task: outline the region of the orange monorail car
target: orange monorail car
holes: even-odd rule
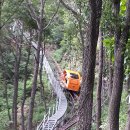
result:
[[[80,89],[81,77],[79,73],[80,72],[69,70],[64,70],[62,76],[62,80],[63,80],[65,84],[65,88],[68,90],[76,92],[79,92]]]

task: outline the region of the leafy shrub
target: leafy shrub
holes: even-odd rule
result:
[[[5,130],[8,125],[8,120],[9,122],[8,117],[7,115],[8,115],[6,110],[5,110],[1,112],[0,113],[0,130]]]
[[[64,50],[65,49],[61,48],[57,50],[56,50],[53,57],[55,58],[57,62],[61,62],[63,56]]]

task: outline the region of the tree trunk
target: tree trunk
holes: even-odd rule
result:
[[[36,20],[38,28],[38,41],[36,53],[35,60],[34,74],[33,79],[32,87],[31,96],[29,109],[28,122],[27,130],[32,130],[32,126],[33,112],[35,97],[37,85],[37,80],[39,67],[40,49],[42,41],[42,37],[43,27],[44,23],[43,25],[43,16],[44,12],[45,0],[40,0],[40,5],[41,3],[40,8],[40,16],[36,16],[36,14],[35,16],[36,12],[34,13],[33,7],[31,5],[33,4],[30,4],[29,9],[30,9],[30,12],[33,11],[32,13],[32,17]],[[30,1],[28,2],[30,3]]]
[[[128,101],[128,106],[129,104],[128,109],[128,114],[127,112],[128,118],[126,123],[126,127],[125,130],[130,130],[130,105],[129,101],[130,95],[130,90],[128,89],[127,93],[128,91],[128,96],[126,100]],[[128,83],[129,82],[127,87],[129,88],[130,86],[130,76],[128,79]]]
[[[32,87],[31,96],[29,109],[28,122],[27,130],[32,130],[32,126],[33,112],[35,97],[37,85],[37,79],[38,75],[39,65],[40,52],[40,48],[42,40],[42,34],[41,30],[42,29],[38,30],[38,43],[36,52],[35,61],[34,73]]]
[[[2,4],[2,0],[0,0],[0,31],[1,29],[1,14]],[[1,34],[1,33],[0,32],[0,34]]]
[[[36,53],[35,60],[34,74],[32,87],[31,96],[29,110],[28,120],[28,124],[27,128],[28,130],[32,130],[32,126],[33,112],[35,97],[37,85],[37,81],[39,66],[40,51],[40,49],[42,41],[42,35],[43,29],[42,31],[43,25],[43,20],[42,22],[43,18],[43,13],[45,2],[44,0],[39,1],[41,2],[40,11],[40,18],[38,18],[39,20],[37,21],[38,31],[38,41]]]
[[[3,67],[3,78],[4,82],[3,80],[4,84],[3,82],[5,90],[5,91],[6,105],[8,113],[8,117],[10,121],[11,119],[11,117],[9,108],[8,95],[7,83],[6,78],[6,74],[7,74],[5,70],[6,70],[4,64]],[[3,63],[4,63],[4,62],[3,61]]]
[[[109,108],[109,120],[110,130],[118,130],[119,128],[119,114],[120,104],[122,91],[123,81],[123,59],[122,50],[120,47],[120,50],[118,49],[120,51],[116,52],[114,69],[114,75],[113,86],[111,98]]]
[[[114,71],[113,86],[111,98],[109,106],[109,129],[112,130],[119,130],[119,118],[120,104],[122,92],[123,84],[124,67],[124,56],[126,44],[128,40],[129,27],[130,19],[130,0],[128,0],[126,14],[126,19],[124,27],[122,32],[119,38],[116,34],[117,38],[116,36],[115,39],[115,54]],[[119,8],[120,3],[116,2],[118,8],[117,9]],[[116,29],[116,31],[121,31],[118,29]],[[118,32],[115,33],[118,34],[120,33]],[[120,12],[118,11],[117,11],[115,12]],[[118,20],[118,22],[117,25],[119,22]]]
[[[3,14],[1,13],[2,12],[2,0],[0,0],[0,32],[1,32],[1,14]],[[1,34],[1,33],[0,34]],[[1,36],[1,35],[0,35]]]
[[[11,117],[9,109],[8,98],[8,91],[7,86],[6,75],[7,73],[6,68],[4,62],[4,58],[2,54],[2,50],[0,50],[1,57],[2,65],[2,69],[3,81],[3,85],[5,90],[4,93],[6,100],[6,105],[8,113],[8,117],[10,121],[11,119]]]
[[[83,51],[84,45],[84,39],[82,27],[81,22],[81,20],[78,20],[79,31],[81,40],[82,49]]]
[[[99,77],[97,87],[97,119],[96,130],[101,130],[100,125],[101,127],[101,97],[102,83],[102,77],[103,63],[103,48],[102,33],[100,28],[99,35],[99,45],[100,43],[99,50]]]
[[[39,72],[40,82],[41,94],[41,98],[43,101],[45,106],[45,110],[47,114],[47,109],[45,97],[44,87],[42,79],[43,72],[42,74],[43,70],[42,72],[43,68],[43,64],[44,54],[45,52],[42,47],[42,54],[40,64],[40,68]]]
[[[109,63],[109,84],[108,93],[109,99],[110,99],[112,91],[113,85],[113,72],[112,59],[112,53],[110,54]]]
[[[5,1],[0,0],[0,51],[2,62],[2,71],[3,75],[2,73],[3,77],[3,85],[5,89],[5,95],[6,101],[6,105],[8,113],[8,117],[10,121],[11,119],[11,117],[9,109],[8,98],[8,92],[7,87],[6,74],[7,74],[6,69],[4,62],[4,58],[2,54],[3,52],[1,46],[2,42],[2,38],[1,33],[2,35],[1,30],[2,26],[1,28],[2,24],[1,26],[1,18],[2,10],[2,6],[4,2]]]
[[[101,16],[102,0],[91,0],[89,1],[90,13],[90,19],[88,19],[89,23],[87,26],[86,35],[86,39],[87,39],[84,44],[83,60],[82,73],[83,74],[82,81],[81,91],[80,98],[79,103],[80,101],[79,108],[79,130],[91,130],[92,116],[93,97],[94,77],[95,64],[96,54],[96,49],[98,37],[99,29],[100,18]]]
[[[130,75],[129,75],[127,80],[126,83],[126,90],[127,92],[130,91]]]
[[[15,56],[14,71],[14,86],[13,101],[12,116],[14,129],[17,130],[17,104],[18,90],[19,75],[19,71],[21,56],[21,46],[19,46],[19,43],[16,43],[16,52]]]
[[[24,72],[25,77],[24,78],[24,84],[23,95],[22,99],[21,112],[21,124],[22,130],[25,130],[24,121],[24,106],[26,98],[26,89],[27,77],[28,73],[27,69],[28,71],[28,66],[30,58],[31,50],[31,43],[32,39],[30,38],[29,45],[27,46],[29,46],[27,51],[28,53],[25,67]],[[31,33],[32,34],[30,30],[30,36],[31,38],[32,36]]]
[[[8,91],[7,86],[6,79],[4,80],[5,84],[4,82],[5,86],[5,90],[6,100],[6,108],[7,106],[8,116],[9,120],[11,120],[11,116],[10,111],[8,98]]]

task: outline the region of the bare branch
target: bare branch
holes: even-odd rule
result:
[[[40,6],[40,23],[38,24],[38,28],[41,29],[41,27],[43,24],[42,24],[42,20],[43,20],[43,14],[44,14],[44,6],[45,6],[45,0],[40,0],[41,3],[41,6]],[[39,25],[39,24],[41,24]],[[41,26],[40,26],[41,25]]]
[[[41,7],[40,5],[40,22],[42,22],[43,16],[43,9],[44,7],[43,6],[45,2],[45,0],[40,0],[41,5],[40,3]]]
[[[70,11],[71,11],[72,14],[76,17],[78,17],[80,14],[74,10],[62,0],[59,0],[62,4],[64,7]]]
[[[54,19],[54,18],[56,15],[60,6],[60,2],[59,1],[58,6],[56,12],[55,12],[50,20],[46,26],[47,27],[43,27],[45,28],[42,30],[44,30],[51,24]]]
[[[39,23],[39,18],[36,13],[35,9],[32,4],[32,1],[30,0],[26,0],[28,8],[29,8],[29,10],[31,17],[37,22],[37,26]]]

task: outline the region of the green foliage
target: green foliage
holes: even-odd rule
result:
[[[123,18],[125,16],[124,13],[125,15],[126,9],[126,0],[122,0],[120,4],[120,14]]]
[[[5,0],[3,5],[2,8],[2,23],[5,24],[12,22],[14,17],[15,17],[15,14],[20,11],[19,9],[23,2],[23,0],[10,0],[6,1],[5,3]]]
[[[43,119],[45,112],[45,110],[42,103],[40,107],[40,103],[37,109],[36,108],[34,115],[33,122],[39,122]]]
[[[41,121],[46,113],[45,110],[44,102],[40,100],[42,99],[41,98],[40,91],[37,91],[36,95],[35,99],[36,98],[35,102],[36,100],[35,110],[34,108],[35,113],[34,111],[34,116],[33,120],[34,124]],[[44,88],[45,94],[44,92],[45,95],[43,96],[45,96],[47,108],[50,108],[48,107],[52,108],[54,105],[56,100],[55,97],[52,97],[51,92],[50,84],[49,84],[47,76],[45,72],[43,72],[43,76]]]
[[[104,45],[107,50],[108,57],[111,57],[113,62],[114,62],[114,40],[115,42],[114,37],[110,38],[112,37],[108,37],[103,40]]]
[[[125,74],[127,80],[130,75],[130,52],[129,54],[130,50],[130,39],[128,39],[128,42],[126,46],[125,57],[124,61],[125,67]]]
[[[120,123],[120,130],[124,130],[126,124],[127,118],[127,116],[128,106],[126,101],[127,93],[125,90],[122,95],[121,100],[120,113],[119,121]]]
[[[58,63],[62,62],[61,64],[62,68],[67,68],[69,63],[70,61],[71,63],[72,58],[77,56],[77,57],[81,56],[82,52],[81,54],[81,47],[82,49],[80,42],[80,40],[78,32],[78,26],[76,21],[72,15],[65,11],[61,13],[58,15],[62,17],[62,23],[60,19],[59,23],[60,25],[55,24],[56,26],[53,30],[52,28],[53,33],[52,31],[53,37],[55,33],[55,36],[60,36],[60,43],[57,50],[54,52],[53,56],[56,60]],[[57,18],[61,19],[60,17]],[[60,30],[61,32],[58,31]]]
[[[51,29],[51,36],[53,40],[52,41],[52,42],[57,44],[59,47],[60,42],[63,38],[63,30],[62,25],[58,26],[54,27],[56,28]]]
[[[109,35],[107,34],[112,33],[109,31],[112,31],[113,22],[112,11],[112,2],[108,0],[104,1],[103,2],[103,8],[102,12],[103,10],[101,20],[101,26],[103,30],[105,33],[105,34]]]
[[[0,112],[0,130],[5,130],[8,126],[8,122],[9,120],[7,115],[7,111],[6,110],[2,110],[4,111]]]
[[[61,48],[55,51],[53,55],[53,56],[56,60],[57,62],[61,62],[64,52],[65,54],[66,48],[65,47],[63,48]]]
[[[3,85],[2,87],[3,83],[1,83],[0,90],[0,112],[1,112],[7,108],[6,99],[6,95],[4,86]],[[8,91],[8,98],[9,106],[7,107],[11,108],[12,106],[12,100],[13,86],[10,84],[7,85]]]
[[[56,14],[56,15],[52,21],[51,25],[44,31],[45,39],[46,42],[52,43],[57,45],[58,46],[59,46],[61,39],[62,41],[63,35],[63,27],[64,29],[63,24],[63,20],[61,18],[64,13],[64,11],[63,10],[59,8],[58,10],[58,14]],[[50,20],[57,10],[58,4],[56,1],[50,0],[48,1],[46,1],[45,12],[46,16],[45,14],[45,26],[47,25]]]
[[[127,94],[126,91],[123,91],[121,99],[123,100],[121,100],[120,113],[120,119],[119,117],[120,121],[119,119],[120,123],[120,130],[124,130],[126,124],[127,116],[128,107],[126,101]],[[106,106],[105,104],[102,110],[102,124],[101,128],[104,130],[107,130],[108,128],[108,107],[109,107],[107,103]]]
[[[82,47],[80,43],[79,24],[81,24],[81,29],[86,29],[83,22],[87,22],[87,19],[89,15],[89,8],[87,8],[87,4],[86,0],[75,0],[74,4],[77,9],[81,14],[79,19],[79,23],[77,21],[70,12],[65,9],[61,5],[58,11],[50,26],[44,31],[45,41],[48,43],[56,44],[58,48],[53,55],[57,62],[62,64],[62,68],[69,68],[69,64],[72,65],[71,69],[76,69],[77,66],[80,68],[82,63],[82,58],[80,58],[82,55]],[[14,62],[15,60],[14,55],[15,51],[15,47],[12,47],[12,39],[14,38],[10,32],[10,23],[14,22],[15,19],[18,19],[22,21],[24,25],[24,31],[28,32],[28,28],[34,29],[35,32],[37,29],[36,21],[32,19],[29,12],[27,8],[23,2],[23,0],[9,0],[4,2],[2,9],[2,24],[6,22],[6,29],[2,33],[3,39],[3,54],[5,67],[7,72],[6,76],[8,92],[9,104],[9,108],[12,108],[13,83],[14,69]],[[101,23],[101,27],[103,31],[104,36],[104,40],[103,42],[107,52],[108,57],[106,59],[112,56],[112,61],[114,61],[114,37],[115,18],[113,17],[112,2],[108,0],[103,1],[103,10]],[[3,80],[2,69],[0,69],[0,130],[4,129],[5,124],[8,120],[7,114],[7,110],[6,102],[4,94],[5,94],[5,89],[3,85]],[[25,42],[23,42],[22,54],[19,73],[20,77],[18,93],[18,103],[20,104],[22,100],[23,92],[24,69],[27,56],[27,50]],[[39,90],[39,78],[38,81],[38,90],[37,90],[35,103],[34,122],[36,123],[43,119],[43,115],[45,114],[45,110],[44,106],[41,102],[41,99]],[[58,4],[57,1],[47,0],[45,7],[45,13],[43,21],[46,26],[53,15],[57,9]],[[30,101],[30,96],[32,85],[32,72],[34,67],[32,63],[33,59],[33,54],[31,54],[31,58],[28,69],[28,78],[26,92],[26,104],[28,105]],[[51,107],[55,104],[55,99],[51,99],[52,95],[51,96],[51,91],[48,84],[48,80],[46,75],[44,72],[43,77],[45,91],[45,98],[47,102],[47,107]],[[123,93],[121,106],[120,119],[120,128],[123,129],[126,121],[126,117],[127,105],[125,101],[126,94]],[[125,74],[127,78],[130,73],[130,40],[126,47],[125,59],[124,64],[125,62]],[[120,24],[124,27],[124,22],[126,7],[126,0],[121,0],[120,15]],[[102,120],[103,122],[103,129],[107,128],[108,120],[108,103],[103,108]],[[37,15],[39,15],[39,0],[32,0],[34,6],[36,11]],[[0,68],[2,68],[1,58],[0,60]],[[96,94],[94,91],[94,99],[96,99]],[[74,64],[78,62],[78,66]],[[8,43],[9,48],[8,46],[4,43]],[[70,5],[71,7],[71,2]]]

